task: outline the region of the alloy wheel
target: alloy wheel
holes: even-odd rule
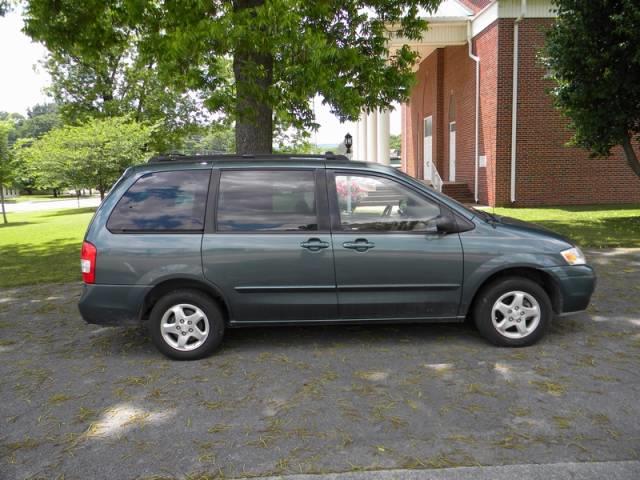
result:
[[[162,337],[167,344],[178,351],[189,351],[199,348],[206,340],[210,332],[209,320],[203,311],[195,305],[187,304],[179,304],[173,306],[166,311],[161,319],[160,326]]]
[[[511,291],[500,296],[493,305],[491,313],[491,318],[493,325],[498,333],[507,338],[514,339],[520,339],[526,337],[536,330],[540,323],[541,315],[541,310],[540,305],[533,295],[522,291]]]

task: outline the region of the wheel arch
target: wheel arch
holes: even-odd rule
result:
[[[472,299],[469,303],[466,313],[468,315],[473,311],[475,304],[479,299],[484,288],[488,285],[502,278],[513,277],[519,277],[526,278],[535,282],[543,288],[549,297],[554,313],[558,314],[562,312],[562,295],[558,284],[551,274],[541,269],[529,266],[517,266],[502,269],[491,274],[478,285],[473,294]]]
[[[191,278],[170,278],[158,283],[146,294],[140,315],[142,321],[148,320],[150,312],[157,301],[171,291],[182,289],[189,289],[201,291],[213,299],[220,307],[225,319],[225,323],[229,323],[231,316],[231,310],[222,292],[214,285],[208,282]]]

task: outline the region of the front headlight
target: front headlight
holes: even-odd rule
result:
[[[561,254],[565,260],[569,265],[582,265],[586,264],[586,259],[582,251],[577,247],[575,247],[562,251]]]

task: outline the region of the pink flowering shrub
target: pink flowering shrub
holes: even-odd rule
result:
[[[355,208],[357,204],[360,200],[366,196],[366,192],[358,183],[352,182],[350,184],[350,189],[346,182],[348,181],[340,180],[336,184],[336,188],[338,196],[338,200],[339,204],[341,210],[345,210],[348,202],[347,203],[348,195],[352,196],[351,197],[351,209]]]

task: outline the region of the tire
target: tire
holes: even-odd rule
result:
[[[494,345],[506,347],[523,347],[533,345],[543,337],[550,326],[553,315],[552,305],[548,295],[538,283],[523,277],[508,277],[494,281],[482,289],[474,306],[473,315],[475,323],[482,336]]]
[[[153,343],[160,352],[166,356],[178,360],[194,360],[203,358],[212,354],[220,345],[224,336],[225,324],[224,317],[219,307],[211,297],[200,291],[183,289],[173,291],[160,298],[152,308],[149,318],[149,327]]]

